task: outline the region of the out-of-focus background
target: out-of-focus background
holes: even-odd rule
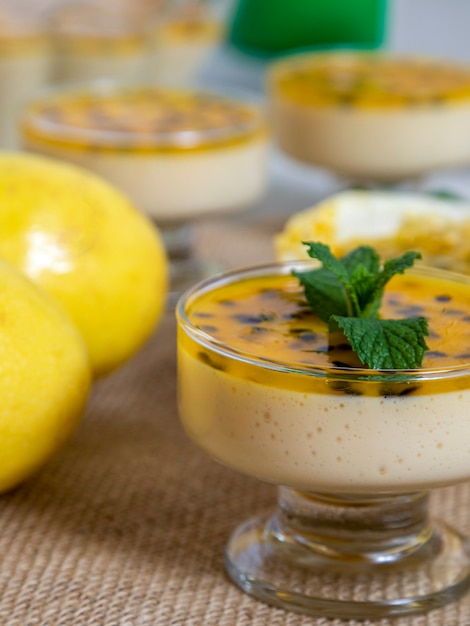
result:
[[[470,22],[470,4],[465,0],[448,0],[444,3],[440,0],[388,0],[385,9],[386,13],[381,48],[395,52],[427,54],[458,60],[470,61],[470,39],[468,35],[468,26]],[[217,75],[217,79],[236,80],[245,85],[254,85],[264,65],[257,60],[247,59],[244,55],[236,54],[230,46],[225,45],[211,58],[204,74],[205,78]],[[230,18],[238,6],[237,0],[230,0],[225,3],[224,14]],[[222,57],[225,62],[223,66],[226,71],[229,64],[233,67],[230,75],[223,71],[216,72],[222,67]]]
[[[406,52],[416,52],[429,53],[455,59],[470,60],[470,41],[468,37],[468,26],[470,18],[470,6],[466,0],[448,0],[444,2],[437,0],[392,0],[389,5],[389,10],[387,44],[391,49]]]
[[[36,48],[36,56],[48,57],[41,67],[36,57],[36,83],[83,79],[106,75],[119,78],[137,80],[143,77],[164,82],[169,80],[164,70],[166,48],[193,41],[192,68],[182,65],[190,63],[180,50],[180,74],[172,79],[185,82],[190,74],[183,75],[183,71],[195,71],[190,78],[206,85],[254,90],[262,88],[264,71],[269,60],[241,52],[232,44],[230,30],[237,12],[250,2],[236,0],[0,0],[0,82],[7,79],[5,66],[16,55],[27,56],[26,38],[32,55],[32,38],[40,36],[47,38],[48,50]],[[470,40],[468,36],[468,25],[470,21],[470,4],[465,0],[387,0],[374,3],[382,6],[385,14],[380,47],[397,52],[430,54],[453,59],[470,60]],[[302,1],[280,3],[275,0],[252,0],[260,20],[250,28],[262,34],[269,26],[269,18],[274,6],[283,4],[283,11],[294,13]],[[19,72],[14,74],[16,88],[29,82],[34,87],[31,77]],[[308,0],[313,8],[325,3]],[[358,0],[358,8],[368,3]],[[101,64],[97,61],[99,51],[102,57]],[[118,62],[113,63],[113,54]]]
[[[199,86],[263,99],[265,72],[273,58],[290,51],[254,50],[240,44],[247,28],[259,38],[261,45],[272,27],[270,21],[276,10],[290,13],[291,19],[285,21],[286,27],[292,27],[294,13],[302,3],[271,0],[114,0],[0,0],[0,148],[19,148],[15,121],[23,103],[40,90],[52,84],[107,78],[129,81],[142,81],[175,86]],[[357,9],[357,21],[363,16],[375,22],[370,25],[374,47],[402,53],[418,53],[465,61],[470,60],[470,39],[468,35],[470,4],[465,0],[363,0],[349,4]],[[260,204],[251,213],[267,210],[271,213],[300,210],[337,189],[338,181],[325,172],[291,161],[274,148],[271,157],[270,189]],[[458,194],[470,197],[470,186],[463,172],[447,172],[434,174],[426,184],[432,187],[445,187]],[[326,22],[333,41],[336,27],[339,47],[349,43],[342,38],[338,0],[328,3],[330,14],[325,16],[325,3],[308,0],[313,16],[317,10]],[[257,20],[249,25],[243,22],[252,19]],[[276,36],[281,34],[278,24]]]
[[[470,39],[467,34],[470,21],[470,3],[465,0],[389,0],[383,3],[376,3],[383,12],[382,17],[376,17],[377,48],[397,54],[430,56],[465,63],[470,60]],[[263,199],[258,210],[263,214],[278,215],[281,221],[285,211],[294,212],[313,204],[321,198],[337,191],[340,183],[326,172],[291,160],[274,148],[271,159],[271,183],[268,195]],[[265,72],[272,59],[246,54],[238,49],[226,39],[209,58],[200,72],[199,79],[209,86],[226,86],[263,94]],[[443,191],[470,199],[470,173],[467,167],[450,171],[432,173],[426,180],[420,181],[419,190],[433,190]],[[229,19],[228,26],[244,2],[237,0],[226,3],[225,12]],[[368,6],[366,1],[362,10]],[[332,15],[336,9],[332,7]]]

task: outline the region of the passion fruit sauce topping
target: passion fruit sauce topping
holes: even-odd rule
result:
[[[60,140],[81,143],[109,145],[126,142],[131,145],[151,145],[162,148],[176,146],[181,148],[249,138],[261,128],[260,118],[257,110],[251,106],[211,94],[192,92],[179,92],[150,87],[132,89],[111,93],[78,92],[53,95],[31,105],[24,122],[25,133],[44,140]]]
[[[470,100],[470,69],[464,66],[431,59],[413,58],[395,58],[371,54],[347,55],[336,55],[332,54],[310,60],[300,60],[280,69],[273,79],[283,95],[299,103],[325,105],[394,107],[399,106],[439,104],[455,100]]]
[[[286,369],[307,366],[348,371],[360,365],[348,345],[344,343],[331,344],[327,325],[318,318],[309,307],[297,279],[291,276],[272,276],[246,279],[222,286],[215,291],[205,293],[191,303],[186,313],[191,323],[227,348],[238,351],[251,360],[267,364],[274,363]],[[424,355],[422,369],[451,368],[470,364],[470,287],[464,283],[451,282],[441,278],[419,275],[399,275],[392,278],[383,298],[381,313],[388,318],[398,319],[410,314],[425,315],[429,321],[428,351]],[[391,386],[383,382],[374,392],[364,388],[369,385],[359,385],[337,380],[330,390],[349,394],[376,393],[380,395],[407,395],[418,391],[418,386],[407,384]],[[227,371],[236,370],[236,375],[243,375],[243,364],[216,353],[188,343],[187,349],[195,351],[196,358],[218,370]],[[271,372],[262,379],[265,384],[277,384],[279,378]],[[433,391],[445,391],[447,387],[440,388],[433,382]],[[292,381],[295,387],[309,388],[300,382]]]
[[[328,367],[342,354],[346,367],[353,367],[347,345],[336,345],[332,351],[329,340],[327,326],[311,311],[295,278],[288,276],[273,276],[260,278],[250,278],[205,294],[192,303],[187,313],[192,324],[226,345],[255,357],[283,362]],[[470,288],[466,285],[460,285],[429,277],[396,276],[385,294],[381,311],[386,318],[398,319],[410,315],[424,315],[429,319],[430,335],[428,339],[429,349],[424,356],[423,369],[427,369],[460,365],[470,362]],[[415,303],[419,292],[419,304]]]

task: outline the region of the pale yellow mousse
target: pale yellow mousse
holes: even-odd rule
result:
[[[429,320],[430,334],[422,368],[405,372],[395,372],[401,376],[393,381],[390,374],[358,368],[354,356],[344,345],[330,344],[326,326],[308,308],[297,278],[291,275],[292,266],[285,265],[282,274],[276,267],[214,280],[188,298],[185,309],[178,312],[179,405],[182,423],[189,437],[210,455],[234,469],[266,481],[306,491],[345,493],[405,492],[467,480],[470,476],[470,422],[467,415],[470,401],[470,281],[464,277],[435,270],[417,269],[393,278],[386,291],[381,314],[389,319],[425,315]]]
[[[161,223],[177,223],[199,215],[236,210],[249,204],[263,192],[266,182],[266,162],[268,142],[263,117],[257,107],[215,95],[189,91],[175,91],[154,87],[128,88],[92,88],[76,91],[58,91],[33,102],[24,115],[22,129],[25,147],[30,150],[61,158],[83,166],[108,179],[128,195],[138,207]]]
[[[360,52],[338,52],[332,53],[303,55],[275,63],[269,73],[268,90],[274,125],[280,146],[288,155],[354,179],[388,182],[421,175],[435,169],[461,165],[470,162],[470,67],[439,60]]]

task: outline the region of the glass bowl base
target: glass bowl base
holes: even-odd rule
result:
[[[319,546],[315,549],[280,531],[277,514],[256,517],[239,526],[231,537],[225,551],[225,567],[232,581],[247,593],[262,601],[281,608],[315,616],[349,619],[371,619],[418,614],[439,608],[459,598],[470,588],[470,556],[468,540],[453,529],[437,521],[433,521],[431,535],[414,550],[405,551],[396,558],[389,555],[381,560],[379,554],[362,558],[356,554],[342,555],[322,554]]]

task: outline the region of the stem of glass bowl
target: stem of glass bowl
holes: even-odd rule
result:
[[[318,616],[365,619],[414,614],[438,608],[459,597],[470,587],[470,554],[468,540],[453,529],[428,517],[428,493],[359,496],[324,494],[306,494],[282,486],[279,490],[278,508],[275,513],[254,518],[237,528],[230,539],[225,556],[226,569],[233,581],[245,591],[259,599],[283,608]]]
[[[202,259],[197,256],[194,246],[194,228],[192,224],[186,223],[157,225],[160,231],[168,255],[170,270],[170,286],[169,309],[173,309],[181,293],[201,280],[219,272],[223,270],[221,263],[206,258]]]
[[[279,507],[271,522],[270,532],[280,541],[302,545],[324,557],[333,560],[361,563],[382,563],[395,561],[403,557],[422,550],[437,550],[437,537],[433,534],[428,515],[428,493],[418,493],[385,497],[362,496],[358,498],[345,496],[323,494],[319,495],[308,494],[283,487],[279,488]]]

